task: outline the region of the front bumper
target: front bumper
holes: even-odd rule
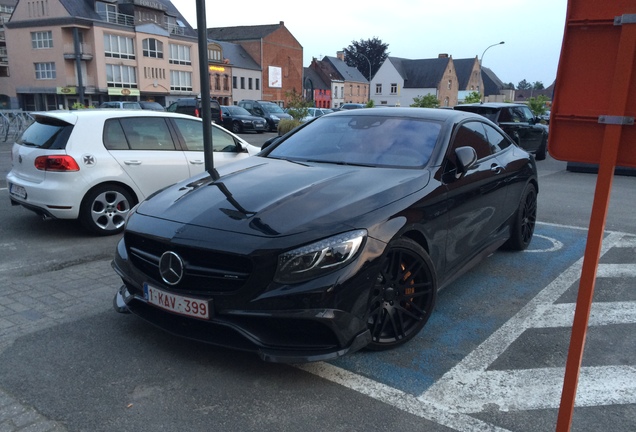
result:
[[[330,360],[362,349],[372,341],[369,330],[365,328],[350,339],[346,345],[340,345],[326,332],[335,330],[350,318],[346,312],[335,310],[270,311],[226,311],[222,314],[217,314],[209,320],[201,320],[168,313],[149,304],[143,297],[131,294],[124,284],[115,295],[113,305],[116,311],[124,313],[131,312],[152,324],[174,335],[201,342],[243,351],[254,352],[264,361],[283,363],[301,363]]]
[[[233,278],[227,286],[219,277],[210,282],[203,279],[183,277],[187,287],[171,288],[161,281],[143,261],[152,259],[148,253],[143,254],[144,259],[140,260],[139,248],[143,245],[158,254],[151,239],[144,238],[143,244],[133,240],[134,235],[130,233],[118,243],[112,266],[124,282],[114,298],[114,308],[119,312],[130,312],[173,334],[206,343],[256,353],[264,360],[273,362],[296,363],[329,360],[361,349],[372,341],[365,316],[368,312],[369,288],[379,271],[364,258],[360,262],[367,262],[361,267],[345,268],[322,278],[295,285],[272,285],[267,269],[271,267],[259,264],[251,271],[253,275],[237,287]],[[177,314],[149,304],[143,287],[145,283],[176,295],[185,295],[209,302],[210,318],[205,320]],[[204,262],[215,259],[199,249],[194,257],[173,243],[172,250],[178,250],[191,268],[198,266],[194,259],[201,258]],[[130,248],[136,251],[130,256],[126,239],[131,240]],[[204,289],[195,290],[210,285],[214,287],[214,293]]]

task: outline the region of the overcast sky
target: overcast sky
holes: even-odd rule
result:
[[[503,82],[517,84],[524,79],[530,82],[540,81],[547,87],[555,80],[565,25],[567,0],[387,0],[346,1],[324,0],[316,3],[278,2],[243,0],[231,3],[206,0],[206,27],[221,27],[277,24],[281,21],[302,46],[304,55],[303,66],[308,67],[313,57],[320,59],[326,55],[332,56],[355,41],[377,38],[389,45],[387,51],[391,56],[413,59],[435,58],[441,53],[448,53],[455,59],[481,57],[486,48],[501,41],[506,43],[489,48],[483,57],[483,66],[492,69]],[[174,4],[193,28],[197,27],[196,0],[174,0]]]

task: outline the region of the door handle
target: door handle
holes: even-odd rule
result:
[[[503,171],[503,167],[497,164],[493,164],[490,169],[490,170],[496,174],[499,174]]]
[[[204,161],[200,160],[190,160],[189,162],[194,165],[199,165],[204,164]]]
[[[137,160],[128,160],[123,162],[127,165],[141,165],[142,163],[141,161]]]

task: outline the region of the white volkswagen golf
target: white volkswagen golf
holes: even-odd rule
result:
[[[12,147],[12,168],[6,177],[12,204],[21,205],[45,217],[65,219],[79,219],[86,228],[99,235],[111,235],[122,231],[126,216],[132,207],[157,190],[204,171],[203,130],[200,118],[173,113],[136,110],[80,110],[43,112],[34,114],[35,122],[28,127]],[[212,128],[213,160],[216,166],[257,154],[260,149],[247,143],[239,137],[213,124]]]

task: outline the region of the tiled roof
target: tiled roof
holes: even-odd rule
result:
[[[447,68],[450,58],[446,57],[427,59],[413,60],[395,57],[389,57],[388,59],[394,66],[404,80],[404,88],[437,88]]]
[[[208,28],[207,31],[207,38],[222,41],[231,41],[250,40],[261,39],[279,29],[279,28],[285,24],[282,23],[269,25],[245,26],[226,27]]]
[[[348,81],[368,83],[368,79],[364,77],[360,71],[357,68],[349,66],[343,61],[336,57],[324,56],[323,61],[328,61],[336,70],[343,80]]]
[[[61,5],[65,8],[71,17],[82,18],[98,21],[102,20],[98,13],[95,11],[94,0],[60,0]],[[184,36],[197,37],[197,32],[195,31],[170,0],[152,0],[164,6],[167,14],[174,17],[185,24],[184,31]]]
[[[245,50],[241,45],[229,42],[217,41],[213,41],[220,45],[223,50],[223,54],[225,58],[229,59],[230,63],[233,67],[260,71],[262,69]]]
[[[459,88],[461,90],[466,90],[475,64],[476,60],[475,58],[470,58],[466,59],[453,59],[453,62],[458,80]]]
[[[303,87],[306,88],[306,79],[310,79],[314,90],[318,89],[319,90],[330,90],[330,85],[326,84],[318,74],[315,70],[309,67],[306,67],[302,69],[304,74],[303,81]]]

